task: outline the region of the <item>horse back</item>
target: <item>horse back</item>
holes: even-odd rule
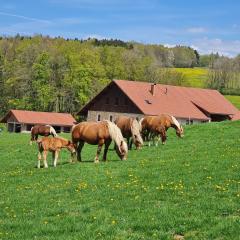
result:
[[[130,137],[131,135],[131,125],[132,127],[133,118],[126,117],[124,116],[120,116],[122,117],[118,117],[115,121],[115,124],[119,127],[123,135],[123,137]]]
[[[69,141],[65,139],[56,137],[54,138],[46,137],[41,138],[38,142],[41,149],[42,148],[44,150],[49,151],[47,150],[53,151],[57,151],[55,150],[60,149],[68,144]]]
[[[100,139],[109,139],[110,137],[107,125],[107,123],[103,122],[82,122],[75,126],[75,127],[72,132],[72,141],[74,142],[83,141],[93,145],[98,143]]]

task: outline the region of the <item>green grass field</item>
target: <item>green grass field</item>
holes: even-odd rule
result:
[[[169,130],[167,145],[155,147],[144,147],[141,151],[131,150],[127,161],[120,161],[114,151],[110,151],[107,163],[94,164],[91,160],[95,157],[96,146],[85,145],[83,151],[83,163],[69,164],[68,160],[70,156],[66,150],[60,154],[61,160],[57,168],[39,169],[35,168],[37,157],[37,146],[28,146],[29,134],[18,134],[0,133],[0,186],[1,190],[0,207],[0,239],[30,239],[50,240],[63,239],[163,239],[173,239],[175,234],[184,235],[184,239],[227,239],[232,240],[239,239],[240,213],[239,203],[240,199],[240,153],[239,149],[240,141],[239,135],[240,121],[232,122],[216,123],[188,126],[185,130],[185,136],[182,140],[177,138],[173,130]],[[52,163],[49,156],[49,166]]]
[[[224,96],[234,105],[239,109],[240,109],[240,96],[226,95]]]

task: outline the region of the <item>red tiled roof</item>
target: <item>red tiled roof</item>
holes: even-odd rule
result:
[[[219,92],[215,90],[203,89],[184,87],[165,85],[159,84],[155,85],[155,94],[153,95],[150,93],[151,83],[144,82],[140,82],[121,80],[114,80],[115,84],[133,101],[144,114],[149,115],[158,115],[164,113],[176,116],[174,117],[185,118],[200,119],[205,120],[209,119],[199,108],[211,114],[218,114],[229,115],[234,114],[239,111],[226,99]],[[197,105],[198,107],[194,106]]]
[[[236,120],[240,120],[240,111],[239,111],[235,114],[234,114],[232,118],[230,119],[234,121]]]
[[[11,114],[16,118],[19,123],[36,124],[47,124],[61,126],[70,126],[75,125],[76,121],[71,114],[66,113],[46,112],[24,111],[26,110],[10,110],[6,116],[0,121],[3,122],[7,122],[7,120],[11,115]]]

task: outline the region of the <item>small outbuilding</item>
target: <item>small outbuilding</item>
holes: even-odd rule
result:
[[[57,133],[58,132],[70,132],[71,128],[76,122],[76,121],[72,115],[68,113],[45,112],[28,111],[22,110],[21,110],[10,110],[3,118],[0,122],[2,123],[6,123],[7,124],[7,128],[9,132],[30,132],[32,127],[37,124],[40,124],[49,125],[53,126]]]

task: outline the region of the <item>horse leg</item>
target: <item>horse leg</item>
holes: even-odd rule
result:
[[[100,140],[98,144],[97,153],[94,160],[95,163],[99,163],[99,156],[101,152],[102,147],[104,143],[104,140]]]
[[[48,152],[47,151],[43,151],[44,167],[44,168],[48,168],[47,159],[47,154]]]
[[[108,149],[111,143],[111,140],[107,141],[106,140],[105,145],[103,157],[103,161],[107,161],[106,160]]]
[[[57,166],[57,162],[59,154],[59,150],[55,150],[57,151],[53,152],[54,154],[54,162],[53,166],[56,167]]]
[[[133,149],[132,148],[133,142],[133,138],[131,136],[129,139],[129,150]]]
[[[77,160],[81,162],[82,161],[81,158],[81,152],[84,145],[84,141],[80,141],[77,147]]]
[[[42,154],[43,153],[39,151],[38,156],[37,168],[40,168],[41,164]]]

